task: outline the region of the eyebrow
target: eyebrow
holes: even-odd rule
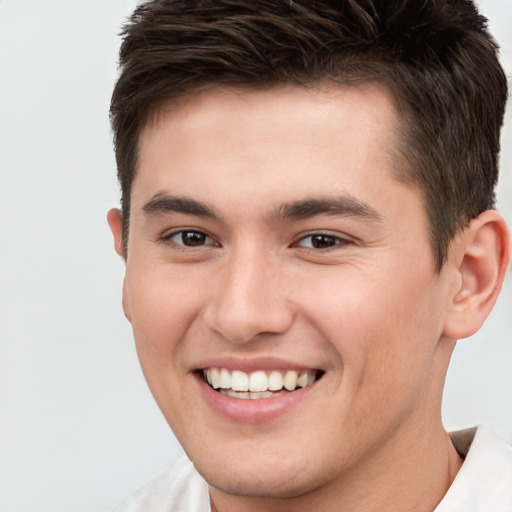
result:
[[[383,218],[374,208],[348,194],[332,197],[309,198],[282,204],[272,217],[275,221],[292,220],[302,220],[320,215],[338,215],[363,218],[375,221],[379,221]],[[174,196],[164,192],[156,193],[141,209],[147,215],[156,216],[168,213],[180,213],[214,219],[221,219],[212,207],[190,198],[179,196]]]
[[[168,213],[180,213],[209,218],[220,218],[213,209],[205,204],[189,198],[179,196],[175,196],[162,192],[161,192],[154,195],[148,202],[143,205],[142,210],[146,215],[155,216]]]
[[[381,221],[382,217],[375,209],[368,204],[361,201],[348,194],[345,194],[340,196],[332,197],[310,198],[283,204],[276,213],[275,217],[277,221],[294,219],[301,220],[319,215],[337,215],[353,217],[358,217],[375,221]]]

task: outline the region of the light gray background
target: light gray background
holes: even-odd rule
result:
[[[123,265],[114,253],[105,218],[106,211],[119,203],[107,110],[115,77],[120,24],[137,3],[133,0],[0,0],[0,512],[96,512],[108,510],[178,457],[181,451],[153,402],[139,369],[129,326],[121,313],[120,294]],[[512,442],[512,283],[509,275],[502,297],[486,327],[472,339],[459,342],[448,378],[444,414],[448,429],[484,422]],[[502,59],[510,75],[512,68],[512,0],[487,0],[480,3],[502,48]],[[512,121],[509,107],[508,124],[504,132],[500,208],[510,223],[512,219]]]

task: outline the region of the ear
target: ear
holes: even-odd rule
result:
[[[122,239],[122,219],[121,212],[118,208],[113,208],[108,211],[107,216],[107,220],[114,238],[114,248],[118,255],[124,258],[124,255]]]
[[[122,216],[120,210],[116,208],[110,209],[107,214],[107,220],[114,238],[114,248],[118,255],[125,259],[126,259],[124,254],[122,238]],[[123,310],[126,318],[131,322],[131,317],[127,290],[126,277],[123,282],[122,301]]]
[[[461,339],[470,336],[479,330],[495,304],[503,283],[510,261],[511,245],[506,223],[501,215],[492,210],[488,210],[472,221],[467,229],[456,239],[451,256],[457,273],[457,286],[453,294],[450,298],[449,307],[445,323],[444,334],[453,339]]]

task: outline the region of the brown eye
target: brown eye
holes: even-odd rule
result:
[[[191,230],[185,230],[176,232],[166,238],[171,241],[178,245],[189,247],[196,247],[205,245],[213,243],[211,238],[203,232]]]
[[[348,241],[336,236],[323,233],[315,233],[307,236],[301,239],[297,244],[297,246],[310,249],[315,249],[319,250],[332,248],[332,247],[340,245],[345,245],[349,243]]]
[[[337,244],[337,240],[334,237],[326,235],[313,235],[315,236],[311,236],[311,246],[317,249],[321,249],[329,247],[331,247]]]

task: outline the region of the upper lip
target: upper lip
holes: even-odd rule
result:
[[[308,364],[304,364],[287,359],[278,357],[247,357],[226,356],[222,357],[213,357],[204,359],[194,365],[194,370],[197,371],[209,368],[224,368],[228,370],[240,370],[248,373],[257,371],[288,370],[306,371],[309,370],[319,370],[320,368]]]

